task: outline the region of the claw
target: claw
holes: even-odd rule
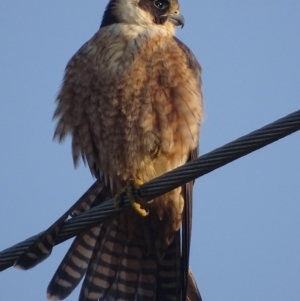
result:
[[[146,217],[149,213],[149,212],[142,208],[140,203],[139,203],[135,201],[134,201],[132,202],[131,203],[132,207],[137,211],[137,213],[143,217]]]
[[[120,207],[121,199],[121,195],[125,193],[126,193],[129,199],[131,204],[134,209],[139,215],[143,217],[147,216],[149,212],[141,207],[141,204],[139,199],[136,195],[139,190],[141,184],[142,186],[143,182],[139,180],[130,180],[127,185],[123,188],[121,190],[114,198],[114,205],[115,209]]]

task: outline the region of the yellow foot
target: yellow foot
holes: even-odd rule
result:
[[[132,206],[138,214],[144,217],[148,215],[148,211],[147,211],[141,207],[141,200],[136,196],[138,193],[140,187],[143,183],[139,180],[130,180],[127,185],[123,188],[121,190],[115,197],[114,200],[114,207],[119,209],[121,201],[121,195],[125,193],[126,193],[130,201]]]

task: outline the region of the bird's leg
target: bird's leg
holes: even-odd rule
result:
[[[127,195],[130,201],[132,206],[136,211],[138,214],[144,217],[148,215],[148,211],[147,211],[141,207],[141,199],[136,195],[139,195],[140,185],[144,184],[143,183],[142,181],[138,180],[131,180],[127,186]]]
[[[114,198],[114,204],[115,208],[119,208],[120,204],[120,199],[122,194],[126,193],[130,202],[132,206],[139,215],[144,217],[148,215],[147,211],[141,207],[141,201],[137,195],[139,194],[140,185],[143,185],[142,181],[138,180],[129,180],[126,186],[123,188],[121,190]]]

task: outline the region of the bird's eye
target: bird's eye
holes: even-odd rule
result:
[[[156,7],[161,10],[163,10],[167,8],[168,8],[168,1],[160,0],[155,0],[154,3],[155,7]]]

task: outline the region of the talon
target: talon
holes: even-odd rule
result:
[[[143,217],[147,216],[149,213],[149,212],[142,208],[141,209],[141,204],[134,201],[134,202],[131,203],[132,206],[138,213],[140,215]]]
[[[132,206],[137,213],[143,217],[147,216],[149,212],[141,207],[141,205],[137,196],[135,195],[138,194],[139,194],[140,185],[144,184],[143,183],[141,180],[137,179],[135,180],[130,180],[128,185],[127,188],[127,194]]]
[[[121,195],[125,193],[127,194],[128,198],[129,199],[132,206],[137,213],[143,217],[147,216],[149,212],[141,207],[141,205],[139,202],[139,198],[135,195],[137,195],[140,187],[143,183],[142,181],[138,180],[130,180],[127,185],[127,186],[122,189],[114,198],[114,206],[115,208],[119,208],[121,204]]]

